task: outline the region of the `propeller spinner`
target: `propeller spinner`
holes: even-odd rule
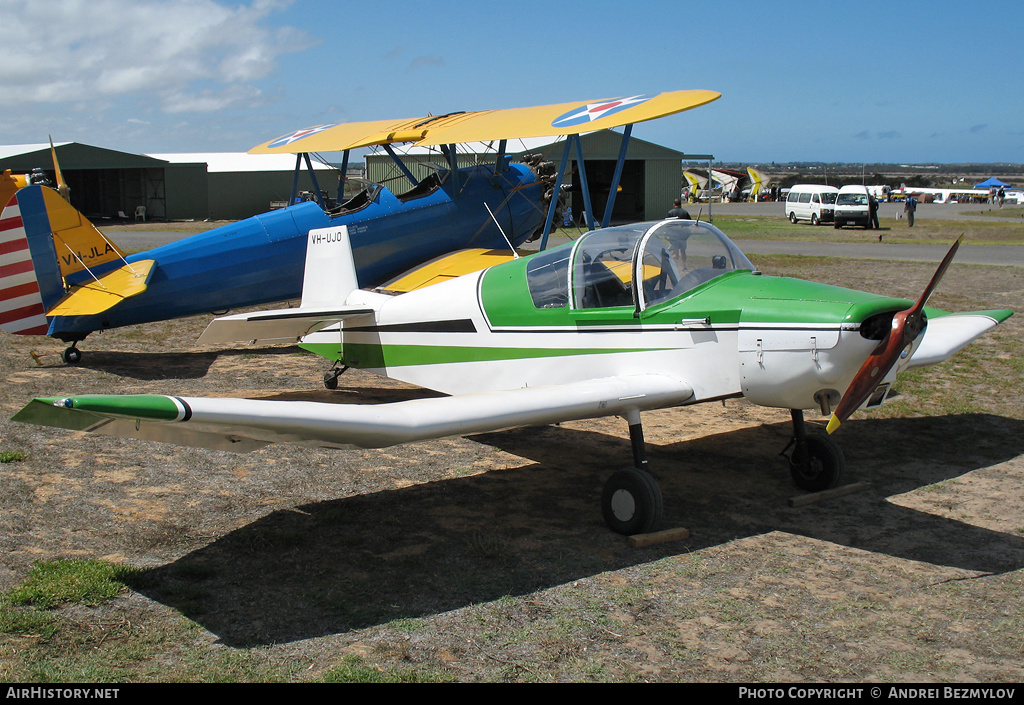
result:
[[[947,253],[916,304],[910,308],[896,313],[893,317],[891,326],[885,337],[865,361],[842,397],[827,425],[827,432],[831,434],[855,411],[868,399],[905,350],[907,350],[926,328],[927,322],[923,311],[927,301],[950,265],[963,239],[962,234]]]

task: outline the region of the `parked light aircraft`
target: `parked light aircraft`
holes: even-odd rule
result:
[[[673,220],[597,229],[571,243],[403,294],[360,289],[346,226],[312,231],[309,236],[300,307],[215,318],[199,341],[218,344],[231,340],[294,342],[333,361],[438,391],[450,396],[376,405],[162,396],[67,396],[35,399],[14,417],[16,421],[245,453],[275,441],[329,447],[381,447],[427,439],[605,416],[620,416],[628,422],[634,464],[611,475],[602,494],[602,513],[611,529],[628,535],[655,528],[664,507],[659,488],[648,470],[640,415],[648,410],[740,397],[760,405],[791,409],[794,431],[791,471],[797,486],[812,492],[838,485],[846,462],[832,436],[807,434],[802,410],[814,407],[831,416],[830,433],[859,408],[882,404],[898,371],[942,361],[1013,313],[1006,310],[952,314],[923,308],[960,244],[956,242],[917,302],[760,273],[722,231],[702,221]]]
[[[352,244],[360,284],[375,285],[410,267],[461,247],[510,248],[551,227],[555,203],[545,204],[545,196],[558,191],[564,172],[565,158],[554,187],[541,183],[530,166],[511,163],[505,152],[505,139],[553,135],[577,136],[581,132],[627,125],[625,144],[631,124],[691,109],[721,97],[713,91],[691,90],[599,101],[334,125],[298,130],[254,148],[251,153],[297,153],[297,175],[303,158],[315,183],[308,152],[344,151],[346,165],[350,149],[377,145],[385,149],[415,186],[403,195],[370,183],[359,194],[336,208],[329,208],[317,185],[317,199],[260,215],[140,253],[127,255],[51,189],[34,185],[17,191],[0,216],[0,329],[15,334],[48,335],[71,344],[63,354],[66,363],[82,359],[77,346],[90,332],[300,297],[307,234],[312,230],[346,225]],[[450,166],[418,180],[390,147],[397,142],[440,147]],[[455,143],[500,140],[493,164],[459,168]]]

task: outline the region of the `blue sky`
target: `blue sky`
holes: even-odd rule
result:
[[[709,106],[636,126],[634,136],[689,153],[712,153],[720,161],[759,163],[799,161],[852,162],[1024,162],[1024,94],[1021,77],[1024,20],[1013,3],[991,6],[943,0],[895,2],[732,2],[561,0],[391,2],[387,3],[268,0],[0,0],[0,103],[7,114],[0,124],[0,145],[72,140],[130,152],[244,151],[281,134],[310,125],[609,98],[632,94],[695,88],[717,90],[723,97]]]

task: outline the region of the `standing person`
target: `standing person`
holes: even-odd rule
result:
[[[914,223],[914,215],[916,210],[917,202],[915,198],[911,195],[908,195],[905,200],[904,205],[904,212],[906,213],[908,221],[908,227],[912,227]]]
[[[691,217],[687,210],[682,207],[681,199],[677,198],[673,202],[673,208],[669,210],[666,217],[671,218],[685,219],[689,220]]]
[[[880,228],[878,217],[878,210],[879,206],[878,202],[874,196],[869,194],[869,208],[870,220],[872,227],[876,230]]]

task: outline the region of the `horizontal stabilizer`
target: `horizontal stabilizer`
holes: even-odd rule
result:
[[[929,318],[922,340],[905,369],[911,369],[940,363],[948,359],[965,346],[1011,316],[1012,312],[1008,310],[994,310],[951,314]]]
[[[665,375],[637,375],[598,379],[566,384],[448,397],[420,399],[377,405],[337,404],[318,402],[237,399],[184,398],[154,395],[123,396],[107,395],[35,399],[13,417],[15,421],[74,430],[246,453],[272,441],[323,447],[382,447],[423,440],[612,415],[620,415],[681,404],[694,396],[689,385]]]
[[[201,344],[220,344],[239,341],[254,341],[285,343],[293,343],[304,336],[351,317],[370,315],[374,314],[374,309],[362,307],[304,308],[300,307],[238,314],[218,318],[212,321],[197,341]]]
[[[124,266],[75,288],[47,313],[51,316],[85,316],[99,314],[113,307],[126,299],[141,293],[146,290],[156,264],[155,260],[142,260]]]

